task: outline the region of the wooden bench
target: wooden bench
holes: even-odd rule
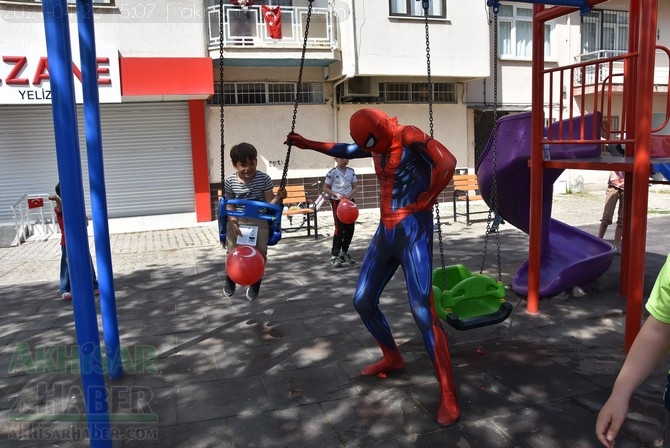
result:
[[[307,235],[311,237],[312,229],[312,218],[313,222],[315,240],[318,239],[318,228],[317,211],[312,203],[307,199],[304,185],[286,185],[287,196],[283,201],[284,210],[282,214],[288,217],[291,225],[287,227],[282,226],[282,232],[292,232],[300,230],[306,222]],[[293,224],[293,216],[302,217],[303,221],[296,225]],[[277,193],[278,187],[274,187],[274,193]]]
[[[453,197],[454,221],[455,223],[457,220],[457,216],[466,216],[466,223],[469,227],[472,221],[470,216],[476,214],[488,213],[488,209],[483,211],[471,212],[470,209],[470,202],[484,200],[480,193],[477,181],[477,176],[474,174],[453,175],[453,188],[454,186]],[[466,213],[458,213],[457,204],[459,202],[465,202]]]

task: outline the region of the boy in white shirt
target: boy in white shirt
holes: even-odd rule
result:
[[[330,196],[335,226],[331,251],[331,255],[330,264],[336,267],[341,267],[343,262],[352,264],[356,262],[348,253],[349,247],[352,240],[355,228],[355,223],[346,224],[339,220],[337,213],[337,209],[341,200],[346,199],[353,200],[358,188],[356,175],[354,170],[348,166],[349,159],[335,157],[336,165],[326,175],[323,191]]]

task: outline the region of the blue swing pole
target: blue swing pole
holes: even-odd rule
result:
[[[67,4],[67,0],[42,0],[47,47],[58,171],[61,188],[68,261],[71,277],[76,338],[78,343],[83,391],[91,448],[112,448],[110,423],[104,378],[93,288],[93,279],[89,252],[78,133]]]
[[[105,182],[99,99],[97,64],[92,0],[77,0],[77,12],[84,105],[83,103],[89,176],[90,192],[100,296],[101,315],[107,362],[108,375],[112,380],[123,378],[123,373],[113,277]]]

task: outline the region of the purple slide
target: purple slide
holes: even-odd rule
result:
[[[616,250],[610,243],[581,230],[551,218],[553,190],[553,184],[562,173],[562,169],[546,169],[543,176],[542,237],[540,284],[540,297],[544,298],[553,296],[577,286],[588,288],[590,284],[609,269]],[[528,165],[531,151],[531,113],[519,113],[501,117],[496,126],[497,132],[493,132],[477,162],[476,171],[481,193],[487,203],[491,205],[491,187],[495,169],[499,214],[509,223],[525,233],[529,232],[530,206],[530,169]],[[551,144],[551,159],[563,159],[598,157],[601,151],[600,145]],[[528,294],[528,260],[517,269],[511,288],[518,294],[524,296]],[[560,131],[566,140],[570,132],[575,136],[579,136],[581,120],[577,118],[570,123],[566,120],[559,131],[559,123],[555,123],[547,130],[557,140]],[[589,115],[584,118],[584,131],[587,139],[600,138],[600,116]],[[493,141],[497,133],[497,144]]]

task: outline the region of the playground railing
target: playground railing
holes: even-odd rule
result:
[[[564,66],[546,68],[543,72],[545,77],[545,105],[547,125],[555,122],[576,123],[585,126],[584,116],[601,112],[602,116],[601,131],[602,139],[597,140],[591,136],[581,135],[581,143],[624,144],[631,142],[622,130],[627,129],[627,122],[636,118],[628,116],[624,105],[634,97],[635,92],[626,92],[624,80],[636,62],[639,56],[637,52],[621,54],[614,52],[608,52],[589,55],[585,55],[576,63]],[[665,98],[664,119],[652,129],[652,133],[657,133],[665,127],[670,119],[670,97],[667,86],[670,85],[670,50],[662,46],[657,46],[654,79],[655,84],[664,87]],[[547,139],[555,141],[556,137],[549,135]],[[567,135],[576,135],[572,131],[568,131]],[[583,120],[570,121],[579,117]],[[565,135],[559,130],[558,135]],[[569,143],[561,141],[556,143]]]

